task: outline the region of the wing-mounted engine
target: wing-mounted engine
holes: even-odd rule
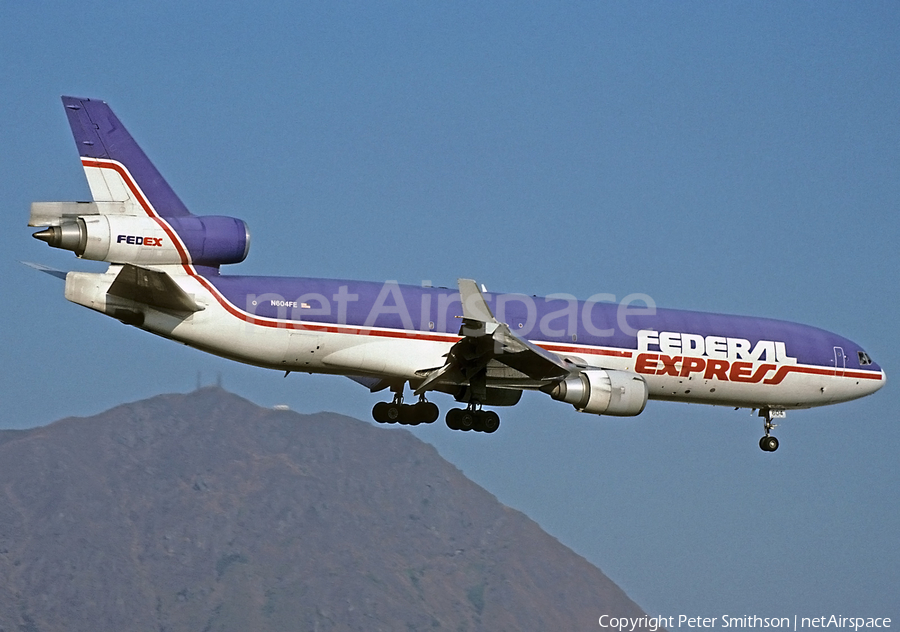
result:
[[[250,238],[247,226],[242,220],[222,216],[154,218],[117,212],[117,203],[36,203],[32,205],[30,226],[44,226],[48,228],[34,234],[35,238],[46,242],[53,247],[73,251],[79,258],[120,264],[159,265],[190,263],[212,267],[244,261],[248,253]]]
[[[596,369],[588,369],[576,373],[544,390],[554,399],[572,404],[579,412],[617,416],[634,416],[642,413],[648,398],[648,387],[642,377],[636,374],[624,371]]]

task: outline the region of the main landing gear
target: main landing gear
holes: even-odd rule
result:
[[[403,404],[402,392],[396,392],[392,402],[380,402],[375,405],[372,412],[373,419],[380,423],[398,423],[402,425],[418,425],[422,423],[432,423],[439,418],[439,409],[434,403],[426,401],[423,395],[416,404]]]
[[[493,433],[499,428],[500,423],[500,419],[498,414],[492,411],[487,411],[481,410],[480,406],[473,402],[464,409],[455,408],[448,411],[446,415],[446,425],[453,430],[459,430],[466,431],[473,430],[478,432]]]
[[[777,450],[779,443],[776,437],[770,435],[770,431],[778,426],[772,423],[773,418],[784,418],[785,414],[785,410],[773,410],[768,408],[764,408],[759,411],[759,416],[764,418],[764,427],[765,435],[759,440],[759,447],[764,451],[769,452],[773,452]]]
[[[425,400],[423,394],[416,404],[403,404],[403,386],[393,386],[394,396],[392,402],[379,402],[373,407],[372,414],[373,418],[376,422],[393,424],[398,423],[402,425],[416,425],[435,422],[439,416],[439,409],[435,404]],[[492,411],[484,411],[478,402],[472,401],[463,409],[455,408],[448,411],[446,415],[446,424],[450,429],[466,431],[473,430],[478,432],[493,433],[499,428],[500,422],[499,415]]]

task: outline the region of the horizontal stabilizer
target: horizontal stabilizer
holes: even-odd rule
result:
[[[59,270],[40,264],[29,262],[21,261],[22,264],[55,277],[65,280],[67,273],[66,271]]]
[[[165,272],[143,268],[129,264],[125,264],[111,285],[107,293],[113,296],[142,303],[154,307],[167,310],[183,312],[196,312],[203,309]]]
[[[94,215],[124,215],[129,213],[129,207],[123,202],[32,202],[28,226],[34,227],[57,226],[66,221],[74,221],[79,217]]]

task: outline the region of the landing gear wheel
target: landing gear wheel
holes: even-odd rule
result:
[[[455,430],[467,431],[472,430],[478,432],[492,433],[496,431],[500,424],[500,419],[498,414],[492,411],[482,411],[471,407],[466,409],[453,408],[448,411],[446,415],[446,423],[449,428]]]
[[[446,424],[450,429],[455,430],[459,430],[462,428],[459,424],[459,418],[463,412],[462,410],[457,408],[453,408],[448,411],[445,418]]]
[[[414,405],[413,415],[422,423],[432,423],[438,419],[439,415],[439,410],[437,405],[431,402],[421,401]]]
[[[374,420],[379,423],[388,423],[387,409],[389,404],[385,402],[379,402],[374,405],[372,412],[372,415]]]
[[[426,400],[423,394],[416,404],[403,404],[403,383],[393,385],[391,389],[394,394],[393,400],[389,402],[379,402],[373,407],[372,414],[374,420],[380,423],[396,423],[415,426],[421,423],[432,423],[438,419],[440,412],[436,405]],[[448,425],[450,423],[448,414]]]
[[[401,420],[403,415],[402,404],[392,403],[387,405],[386,412],[387,423],[396,423]]]
[[[768,452],[773,452],[777,450],[779,443],[776,437],[772,436],[763,436],[760,441],[759,445],[762,450]]]
[[[486,433],[494,433],[499,427],[500,423],[500,419],[498,414],[492,411],[486,411],[482,413],[481,426],[481,430]]]
[[[416,426],[423,422],[423,420],[418,414],[416,408],[412,405],[404,405],[402,411],[400,423],[405,425]]]

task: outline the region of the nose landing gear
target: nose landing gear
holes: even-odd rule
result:
[[[785,417],[785,411],[781,409],[762,408],[759,412],[759,416],[764,418],[764,427],[765,435],[759,440],[759,447],[764,451],[769,452],[773,452],[777,450],[779,445],[778,439],[769,433],[778,425],[772,423],[773,419]]]

